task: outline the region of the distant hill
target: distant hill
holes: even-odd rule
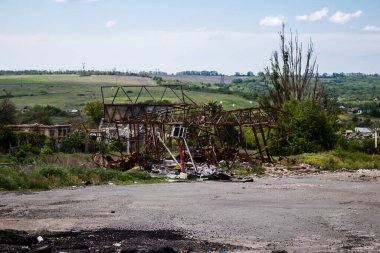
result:
[[[220,83],[221,83],[223,79],[222,78],[221,76],[208,76],[188,75],[162,75],[164,76],[159,76],[161,77],[165,80],[176,81],[174,80],[190,82],[209,83],[213,84]],[[224,83],[229,84],[235,79],[238,78],[246,78],[246,76],[238,77],[240,76],[224,76]]]

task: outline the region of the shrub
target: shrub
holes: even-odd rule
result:
[[[66,178],[67,176],[67,171],[63,168],[50,167],[47,167],[40,169],[39,173],[43,176],[47,178],[50,177],[57,177]]]
[[[322,106],[313,101],[307,100],[300,102],[296,100],[292,100],[285,103],[282,109],[283,111],[277,123],[277,127],[269,140],[269,144],[274,154],[287,155],[298,154],[308,152],[317,152],[329,150],[333,148],[337,142],[337,138],[335,126],[335,118],[328,116]]]
[[[67,152],[73,152],[84,151],[85,147],[85,143],[87,139],[87,134],[84,132],[80,132],[78,131],[73,133],[65,140],[64,145],[64,150]]]
[[[16,190],[18,187],[18,185],[16,181],[11,177],[6,175],[0,174],[0,188],[2,188],[8,190]]]
[[[378,154],[380,150],[379,146],[376,150],[375,146],[374,139],[356,139],[348,140],[343,137],[341,137],[338,142],[337,149],[342,150],[353,152],[362,152],[368,154]]]
[[[359,152],[351,152],[340,150],[334,150],[329,152],[317,153],[305,153],[294,157],[298,162],[302,163],[306,163],[312,165],[316,167],[318,166],[326,170],[338,170],[344,168],[351,170],[366,169],[380,169],[380,155],[370,155]]]

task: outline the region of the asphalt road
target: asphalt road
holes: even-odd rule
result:
[[[115,186],[116,185],[67,188],[41,192],[17,193],[0,193],[0,229],[12,229],[32,231],[45,230],[54,231],[76,229],[116,228],[145,230],[168,229],[184,232],[188,237],[249,247],[252,252],[270,252],[274,250],[286,250],[290,252],[380,252],[380,172],[370,173],[340,173],[281,178],[259,178],[250,183],[212,182],[172,183],[145,185]]]

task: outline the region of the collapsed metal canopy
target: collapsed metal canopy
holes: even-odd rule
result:
[[[144,146],[145,150],[143,153],[148,154],[155,154],[156,158],[161,157],[164,150],[158,147],[160,135],[165,141],[167,130],[165,126],[179,125],[184,127],[207,128],[217,128],[229,126],[238,127],[241,132],[243,127],[251,127],[255,136],[255,140],[262,161],[271,159],[269,153],[266,142],[267,137],[264,132],[264,128],[269,129],[274,126],[277,112],[270,109],[256,107],[213,113],[209,111],[205,111],[203,107],[196,104],[184,91],[183,86],[174,85],[170,86],[101,86],[104,109],[104,122],[116,124],[116,128],[120,125],[128,126],[130,136],[128,142],[132,141],[133,152],[137,153],[141,152],[140,148]],[[136,89],[137,97],[132,96],[131,88]],[[106,98],[104,92],[111,92],[111,96]],[[148,100],[143,101],[143,93]],[[257,135],[261,134],[261,141]],[[263,155],[265,151],[267,158]]]

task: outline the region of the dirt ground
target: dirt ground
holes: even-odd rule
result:
[[[343,172],[312,175],[256,178],[253,183],[213,182],[171,183],[148,185],[74,187],[41,192],[4,192],[0,194],[0,252],[7,252],[256,252],[380,252],[380,171],[362,171],[358,173]],[[36,238],[40,234],[45,240],[37,244]]]

